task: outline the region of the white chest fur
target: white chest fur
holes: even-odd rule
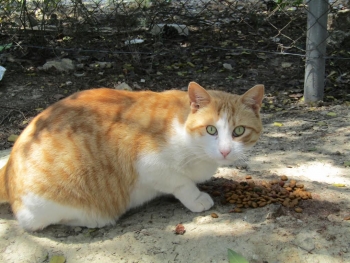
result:
[[[138,180],[131,194],[129,208],[138,206],[161,194],[174,194],[178,199],[193,211],[202,211],[210,208],[213,203],[210,197],[199,191],[195,184],[201,182],[208,180],[216,171],[218,164],[205,153],[203,146],[198,144],[199,142],[191,139],[182,126],[174,121],[174,135],[169,139],[169,143],[162,151],[154,153],[145,153],[141,154],[136,162],[136,169],[139,175]],[[201,204],[195,204],[195,200],[199,198],[202,195]],[[185,204],[187,201],[191,204]],[[183,199],[187,199],[185,202]]]

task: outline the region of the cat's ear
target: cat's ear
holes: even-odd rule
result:
[[[190,82],[188,88],[188,92],[190,100],[191,110],[192,108],[192,113],[194,113],[199,109],[206,106],[206,105],[210,103],[211,98],[207,91],[205,89],[195,82]]]
[[[262,102],[264,95],[264,85],[258,84],[260,85],[256,85],[250,89],[245,93],[242,96],[242,102],[248,106],[249,106],[257,113],[259,112],[262,104]]]

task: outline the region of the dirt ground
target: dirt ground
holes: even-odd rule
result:
[[[271,36],[275,32],[264,23],[259,28],[243,27],[243,23],[234,27],[228,26],[229,33],[218,36],[208,32],[192,32],[188,38],[166,39],[161,43],[145,38],[145,46],[133,49],[152,51],[156,45],[159,50],[156,56],[145,55],[128,62],[126,55],[97,53],[93,54],[66,53],[54,54],[47,51],[22,47],[6,55],[4,66],[7,70],[0,86],[0,166],[14,143],[9,138],[19,134],[36,114],[51,104],[79,90],[104,86],[113,88],[125,81],[134,91],[146,89],[158,91],[175,88],[185,90],[189,81],[196,81],[207,88],[224,90],[240,94],[257,83],[265,84],[266,92],[262,113],[264,132],[259,141],[247,157],[247,161],[236,166],[220,168],[211,181],[201,187],[214,196],[215,206],[207,212],[193,213],[172,197],[166,196],[130,212],[120,219],[115,226],[98,229],[90,229],[79,227],[51,226],[41,232],[29,233],[19,228],[7,204],[0,205],[0,262],[8,263],[29,262],[49,262],[59,256],[67,262],[148,262],[178,262],[182,263],[228,262],[227,249],[231,249],[244,256],[250,263],[350,262],[350,77],[348,60],[327,60],[324,101],[313,106],[305,106],[299,103],[303,93],[305,59],[301,57],[275,54],[277,47],[260,34]],[[300,201],[298,206],[304,210],[298,214],[295,209],[278,204],[269,204],[259,208],[243,208],[241,213],[231,212],[238,204],[224,204],[222,198],[225,192],[223,187],[226,182],[246,182],[249,175],[258,184],[280,178],[282,174],[301,183],[312,195],[312,199]],[[54,59],[69,58],[78,66],[72,72],[62,72],[52,69],[45,71],[39,69],[49,60]],[[227,46],[238,47],[249,45],[262,52],[233,51],[225,50]],[[81,38],[82,46],[86,49],[99,48],[101,39],[95,38],[89,43]],[[329,54],[348,57],[347,46],[329,49]],[[305,23],[300,20],[301,25],[293,24],[291,35],[300,36]],[[177,235],[174,228],[181,223],[186,231],[183,235]],[[110,62],[112,67],[93,66],[101,62]],[[220,45],[225,48],[219,49],[202,47]],[[125,42],[116,38],[110,43]],[[230,64],[232,69],[224,68],[224,64]],[[63,43],[60,38],[56,43]]]
[[[221,204],[219,197],[215,198],[216,205],[208,211],[196,214],[187,210],[174,198],[166,196],[130,212],[117,222],[116,226],[99,229],[90,229],[79,227],[51,226],[41,232],[29,233],[20,229],[15,221],[8,205],[0,205],[0,262],[47,262],[55,255],[62,255],[67,262],[228,262],[227,249],[229,248],[241,254],[251,262],[284,262],[350,262],[350,189],[349,166],[350,146],[350,112],[347,106],[336,105],[316,108],[292,108],[287,112],[263,114],[265,131],[260,140],[247,159],[246,164],[240,164],[239,168],[226,167],[220,168],[212,181],[207,186],[215,186],[220,177],[236,181],[245,181],[248,174],[256,181],[276,179],[283,174],[304,184],[306,189],[312,193],[313,199],[300,202],[303,213],[296,213],[294,209],[274,204],[255,209],[249,208],[240,213],[230,212],[236,205]],[[180,223],[184,225],[186,232],[182,235],[175,235],[175,226]],[[216,213],[219,217],[213,218],[211,213]],[[329,117],[329,112],[336,113]],[[276,123],[284,125],[275,127]]]

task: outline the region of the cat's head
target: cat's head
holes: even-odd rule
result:
[[[235,95],[219,91],[207,91],[195,82],[190,82],[188,90],[191,112],[186,122],[186,127],[187,131],[193,139],[193,144],[198,150],[198,154],[205,158],[209,158],[220,165],[227,165],[232,164],[243,156],[243,153],[254,145],[257,141],[262,131],[262,123],[260,117],[260,110],[264,93],[264,85],[258,85],[255,86],[242,95]]]

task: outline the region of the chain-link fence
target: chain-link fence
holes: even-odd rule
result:
[[[0,0],[0,44],[1,60],[9,59],[9,53],[20,59],[25,58],[32,52],[40,53],[45,58],[69,57],[81,63],[87,56],[89,60],[118,63],[122,65],[121,71],[124,75],[131,72],[157,80],[160,75],[175,76],[191,80],[199,79],[216,81],[220,80],[230,81],[237,85],[245,85],[246,81],[262,82],[268,85],[281,85],[286,74],[292,74],[287,83],[293,86],[303,86],[300,76],[304,76],[305,56],[322,60],[328,59],[333,66],[340,68],[349,60],[350,26],[350,14],[347,1],[313,0],[309,1],[295,0],[213,0],[93,0],[89,1],[75,0],[35,0],[31,1]],[[318,79],[317,85],[326,80],[322,67],[317,70]],[[272,64],[283,71],[271,72],[263,66],[267,63]],[[269,74],[274,74],[279,80],[266,82],[264,77]],[[305,84],[315,79],[314,74],[312,78],[305,78]],[[342,81],[349,81],[349,76],[342,76]],[[309,63],[314,70],[316,61]],[[316,2],[323,3],[322,9]],[[322,92],[315,97],[323,96]]]

